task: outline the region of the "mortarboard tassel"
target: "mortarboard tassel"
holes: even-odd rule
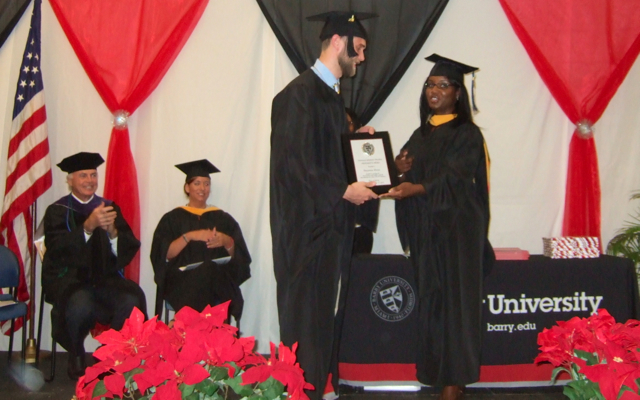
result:
[[[478,113],[479,111],[477,107],[476,108],[475,95],[476,83],[475,76],[475,72],[472,72],[472,76],[471,93],[472,109],[474,113]]]

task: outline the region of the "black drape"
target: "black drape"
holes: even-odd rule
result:
[[[31,0],[4,0],[0,2],[0,48],[2,46],[23,14]]]
[[[354,79],[342,79],[341,90],[346,106],[354,109],[364,125],[370,121],[399,81],[425,42],[449,0],[324,0],[257,0],[262,11],[289,58],[300,73],[312,65],[320,53],[320,44],[319,36],[323,23],[306,21],[305,17],[333,10],[343,11],[376,12],[380,17],[361,21],[369,36],[368,46],[365,52],[366,61],[358,67],[358,71]],[[418,102],[419,93],[415,94]]]

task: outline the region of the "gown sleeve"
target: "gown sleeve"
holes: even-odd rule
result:
[[[235,284],[239,286],[251,277],[250,268],[251,258],[240,227],[236,220],[228,214],[226,214],[230,220],[230,231],[228,234],[234,239],[234,256],[231,261],[234,267],[231,271],[231,276]]]
[[[117,216],[115,222],[116,229],[118,230],[118,239],[117,246],[118,252],[117,257],[117,261],[114,265],[114,272],[123,270],[132,260],[135,256],[140,246],[140,242],[136,237],[122,214],[121,209],[115,203],[111,203],[117,213]],[[107,240],[106,245],[110,246],[108,242],[108,234],[104,231],[100,232],[100,234],[105,236]]]
[[[46,252],[43,264],[42,279],[43,286],[45,286],[47,291],[52,283],[60,278],[66,277],[66,279],[74,277],[78,269],[88,269],[91,264],[89,248],[90,250],[90,246],[85,240],[82,224],[72,228],[67,226],[67,208],[61,205],[53,204],[48,207],[45,213],[44,220],[45,242]]]

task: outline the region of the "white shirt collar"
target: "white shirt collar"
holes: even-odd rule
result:
[[[311,68],[321,80],[326,83],[329,87],[334,88],[336,83],[339,83],[339,79],[335,77],[331,71],[318,59],[317,59],[315,63]]]
[[[71,191],[71,195],[79,202],[83,204],[87,204],[94,198],[95,194],[91,196],[91,198],[89,200],[85,201],[80,200],[78,197],[76,197]]]

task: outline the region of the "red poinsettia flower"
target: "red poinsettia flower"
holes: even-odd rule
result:
[[[580,373],[584,374],[587,379],[598,383],[602,394],[607,400],[615,400],[617,399],[623,384],[627,379],[629,375],[633,373],[636,368],[635,366],[614,361],[608,364],[599,364],[588,366],[582,359],[576,359],[575,362],[580,368]]]
[[[174,326],[169,328],[155,317],[145,323],[141,312],[135,309],[120,332],[110,330],[97,337],[104,346],[94,353],[100,361],[86,370],[86,375],[79,379],[76,389],[78,399],[89,400],[97,384],[102,379],[106,393],[102,394],[102,398],[127,397],[136,386],[139,393],[146,394],[153,388],[154,400],[180,400],[182,395],[179,389],[181,384],[194,385],[210,377],[206,365],[222,366],[228,369],[230,377],[234,376],[236,367],[247,371],[243,376],[243,380],[250,383],[266,381],[270,376],[286,385],[290,400],[308,399],[303,390],[314,388],[304,378],[295,356],[296,344],[291,350],[281,344],[276,358],[275,344],[271,344],[272,355],[269,361],[254,352],[255,338],[238,338],[236,328],[224,323],[227,318],[229,302],[215,307],[208,307],[200,313],[188,307],[184,307],[176,315]],[[127,384],[124,374],[137,368],[142,371],[133,376],[135,385]],[[252,374],[257,379],[251,380]]]
[[[278,350],[278,355],[276,358],[275,344],[271,342],[271,356],[266,364],[255,366],[247,370],[242,376],[243,380],[243,384],[248,384],[266,381],[270,376],[282,383],[286,387],[289,394],[292,398],[299,399],[309,399],[304,392],[304,389],[314,390],[314,386],[304,380],[303,372],[296,360],[295,352],[297,348],[297,342],[290,349],[281,343]]]
[[[85,371],[85,382],[90,382],[102,374],[109,371],[113,371],[119,375],[132,370],[140,365],[141,361],[138,357],[130,356],[120,352],[114,352],[111,357],[101,361],[89,367]]]
[[[219,328],[227,330],[236,335],[237,330],[238,329],[224,323],[228,317],[228,309],[230,304],[230,300],[214,307],[206,306],[202,312],[198,312],[189,307],[184,307],[179,311],[175,315],[174,329],[179,332],[182,332],[188,328],[193,330],[210,331],[215,328]]]
[[[144,348],[148,345],[148,341],[151,334],[157,331],[165,331],[169,329],[165,324],[157,320],[157,315],[145,322],[143,313],[139,309],[134,308],[130,316],[125,322],[121,330],[117,331],[113,329],[108,330],[95,338],[101,343],[105,345],[97,349],[92,355],[100,360],[106,359],[114,352],[119,351],[126,354],[135,355],[141,353]]]
[[[169,384],[164,385],[160,386],[156,389],[156,393],[153,398],[159,400],[182,400],[182,395],[177,385]]]
[[[143,365],[144,372],[140,374],[135,375],[134,379],[138,385],[140,391],[144,392],[150,387],[159,385],[166,381],[165,385],[174,386],[178,387],[182,383],[189,385],[196,384],[209,377],[209,372],[203,366],[199,364],[198,353],[193,347],[183,347],[180,352],[168,342],[160,352],[161,356],[153,357]]]
[[[124,388],[125,384],[125,379],[122,375],[118,374],[113,374],[105,377],[104,382],[106,389],[115,396],[123,397]]]

